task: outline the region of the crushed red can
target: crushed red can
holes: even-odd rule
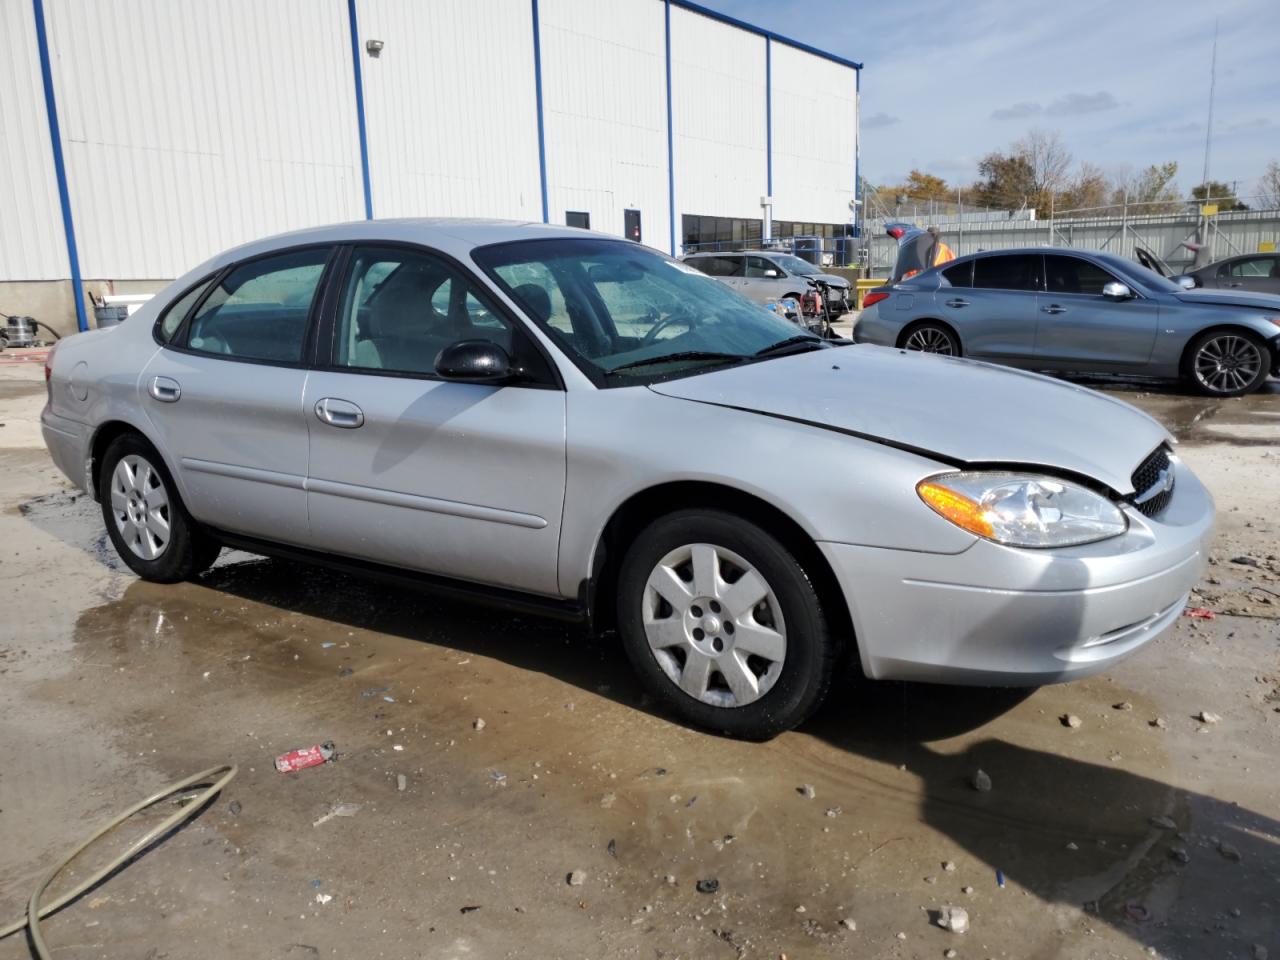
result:
[[[318,745],[289,751],[277,757],[274,762],[276,769],[283,773],[293,772],[311,767],[320,765],[333,759],[336,753],[336,748],[331,740]]]

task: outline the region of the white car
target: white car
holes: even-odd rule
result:
[[[682,260],[700,271],[719,280],[752,301],[763,304],[784,299],[798,299],[812,289],[811,280],[821,281],[829,287],[831,313],[834,317],[849,311],[853,302],[849,281],[838,275],[824,273],[819,268],[798,256],[774,251],[749,251],[745,252],[701,252],[688,255]]]

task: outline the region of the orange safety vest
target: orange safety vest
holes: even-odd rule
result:
[[[939,240],[936,245],[935,250],[935,254],[932,265],[935,266],[956,259],[956,254],[947,244]]]

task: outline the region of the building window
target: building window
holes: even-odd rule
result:
[[[590,229],[590,216],[589,212],[575,211],[566,211],[566,226],[584,229]]]

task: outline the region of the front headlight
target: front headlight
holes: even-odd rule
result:
[[[916,489],[923,501],[944,518],[975,534],[1002,544],[1023,547],[1063,547],[1093,542],[1122,534],[1129,527],[1125,515],[1113,502],[1079,485],[1050,477],[999,472],[962,472],[931,477],[918,483]]]

